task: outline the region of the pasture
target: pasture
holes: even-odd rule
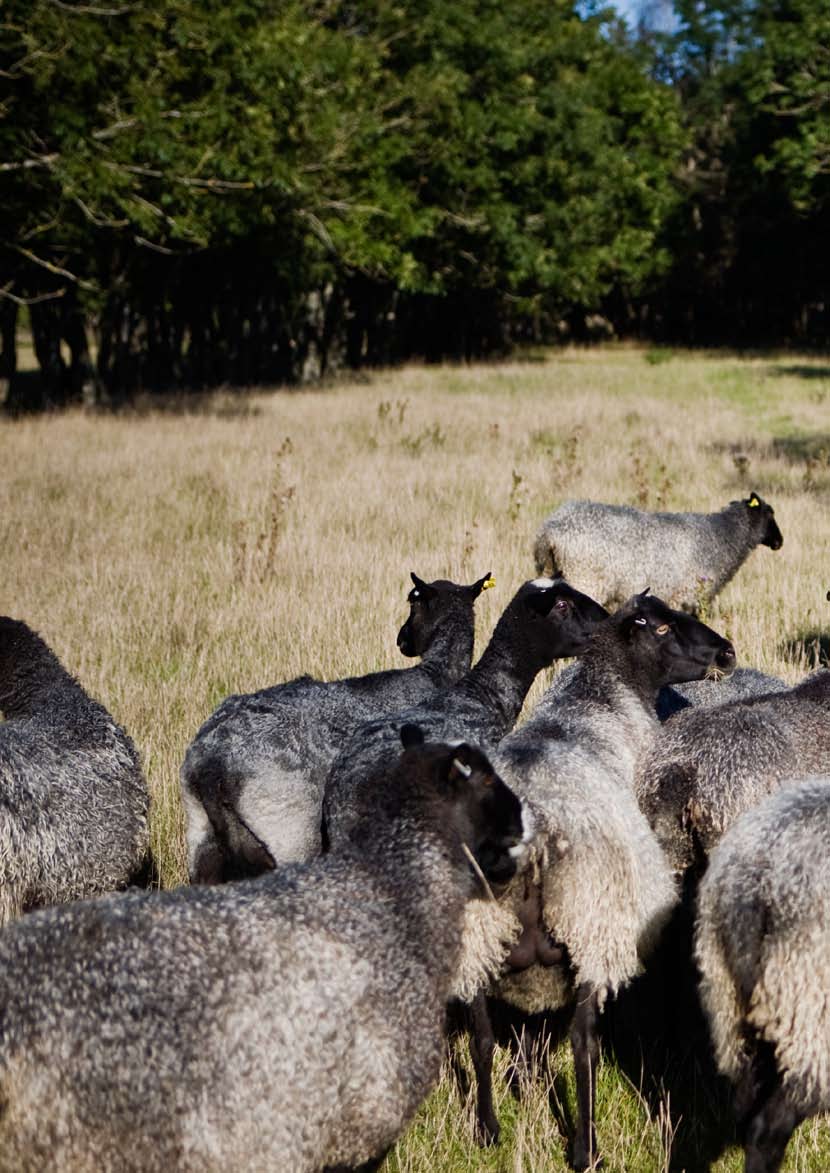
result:
[[[409,572],[470,582],[492,570],[497,585],[477,602],[479,652],[517,585],[534,574],[531,543],[540,520],[564,498],[585,497],[672,510],[711,510],[755,489],[774,506],[785,541],[780,553],[759,548],[711,608],[707,620],[734,641],[740,661],[795,681],[827,654],[830,613],[830,364],[806,357],[702,355],[622,348],[566,350],[494,366],[408,367],[314,390],[233,394],[140,404],[120,415],[73,413],[0,422],[0,531],[4,553],[0,612],[27,620],[129,731],[141,752],[154,800],[153,847],[164,887],[186,879],[177,772],[190,738],[222,697],[307,673],[326,679],[402,665],[394,639],[406,612]],[[384,1167],[396,1171],[566,1170],[565,1145],[556,1118],[572,1099],[569,1047],[551,1052],[549,1086],[528,1085],[519,1103],[507,1087],[507,1051],[496,1058],[502,1145],[484,1154],[472,1141],[473,1106],[462,1104],[448,1074]],[[653,1094],[652,1073],[622,1070],[607,1055],[600,1068],[597,1104],[599,1143],[608,1171],[692,1170],[727,1137],[724,1087],[707,1082],[697,1070],[665,1071],[664,1094]],[[830,1126],[811,1120],[792,1138],[786,1170],[830,1168]],[[719,1173],[740,1169],[740,1152],[732,1145],[711,1166]],[[538,680],[530,696],[531,706],[546,682]]]

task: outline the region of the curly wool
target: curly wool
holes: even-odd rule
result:
[[[700,888],[696,935],[696,957],[701,973],[701,996],[707,1013],[719,1069],[737,1083],[744,1075],[750,1055],[748,1039],[755,1037],[771,1045],[790,1102],[806,1116],[830,1109],[830,853],[830,777],[787,780],[785,787],[739,818],[714,851]]]
[[[535,539],[534,554],[537,572],[561,575],[609,607],[621,604],[634,593],[648,587],[670,606],[694,611],[717,595],[729,582],[755,547],[764,540],[765,503],[758,498],[758,509],[750,510],[739,500],[712,514],[687,512],[647,512],[632,507],[582,500],[566,501],[544,521]]]
[[[36,907],[103,893],[126,886],[145,864],[149,845],[149,796],[136,749],[126,733],[99,703],[89,697],[79,683],[65,670],[45,643],[22,622],[0,618],[0,705],[8,718],[0,724],[0,925]]]
[[[703,861],[738,816],[778,789],[786,777],[830,772],[830,670],[820,669],[792,688],[735,701],[711,708],[689,708],[669,719],[639,766],[635,784],[638,801],[676,872],[681,873]]]

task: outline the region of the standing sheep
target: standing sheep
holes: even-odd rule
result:
[[[599,1017],[606,998],[637,976],[678,899],[670,870],[635,800],[633,784],[637,756],[659,728],[654,706],[660,686],[731,669],[736,658],[731,644],[705,625],[645,594],[637,596],[595,629],[589,645],[564,686],[558,683],[547,692],[523,727],[502,741],[493,757],[524,803],[533,832],[531,864],[499,901],[512,910],[522,930],[507,959],[510,969],[491,986],[491,992],[526,1013],[572,1008],[571,1031],[579,1111],[572,1163],[577,1170],[593,1167],[597,1154],[593,1120]],[[479,1063],[476,1077],[490,1081],[489,1067]],[[487,1053],[479,1044],[473,1053]]]
[[[821,668],[790,689],[738,700],[710,708],[689,708],[675,715],[663,725],[660,735],[638,766],[636,785],[638,801],[676,872],[693,878],[703,870],[709,853],[737,816],[777,789],[785,777],[830,772],[830,671]]]
[[[186,753],[181,770],[181,788],[186,817],[190,882],[213,883],[256,875],[281,863],[309,861],[321,851],[321,813],[323,788],[328,768],[341,745],[357,726],[379,714],[413,705],[435,691],[453,684],[469,669],[474,644],[474,603],[481,591],[493,583],[489,574],[467,587],[442,580],[426,583],[412,573],[413,587],[408,596],[410,613],[396,640],[403,655],[423,657],[414,668],[385,671],[326,683],[306,676],[250,694],[227,697],[200,729]]]
[[[352,850],[234,884],[90,901],[28,917],[0,937],[0,1169],[22,1173],[53,1169],[141,1171],[272,1170],[376,1169],[438,1077],[444,1046],[445,1002],[457,962],[464,909],[480,888],[468,857],[493,882],[510,879],[523,848],[520,804],[478,750],[467,745],[418,744],[419,732],[407,729],[407,749],[384,780],[373,826],[357,832]]]
[[[830,851],[830,777],[805,779],[784,788],[738,819],[715,849],[700,888],[695,950],[702,977],[701,994],[710,1024],[718,1066],[736,1085],[736,1112],[746,1148],[745,1173],[777,1173],[790,1137],[800,1121],[830,1108]]]
[[[332,849],[348,841],[354,827],[363,820],[372,821],[378,790],[378,777],[383,775],[397,751],[400,728],[407,723],[418,724],[433,740],[463,738],[490,749],[513,727],[535,676],[555,659],[575,655],[583,650],[595,625],[607,616],[603,608],[564,582],[540,579],[524,583],[499,619],[488,646],[475,666],[452,688],[426,700],[418,706],[382,717],[359,728],[334,760],[325,786],[324,821]]]
[[[636,592],[649,587],[670,606],[695,612],[723,589],[756,546],[765,545],[777,551],[784,542],[771,507],[754,492],[746,500],[734,501],[717,513],[651,513],[630,507],[577,500],[567,501],[545,520],[534,543],[537,572],[564,576],[607,606],[619,605]]]
[[[6,720],[0,723],[0,926],[30,909],[122,888],[135,878],[147,861],[149,796],[135,748],[127,734],[63,667],[44,641],[23,622],[0,616],[0,708]]]

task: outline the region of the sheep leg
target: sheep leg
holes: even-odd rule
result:
[[[599,1055],[597,993],[589,983],[583,983],[576,990],[576,1005],[570,1030],[570,1040],[574,1059],[577,1100],[577,1124],[573,1147],[573,1169],[585,1170],[599,1167],[594,1119],[596,1073]]]
[[[493,1106],[492,1087],[492,1070],[495,1039],[484,992],[478,992],[469,1007],[470,1037],[470,1051],[476,1078],[477,1104],[477,1130],[479,1143],[486,1145],[498,1143],[501,1128]]]
[[[747,1132],[745,1155],[745,1173],[777,1173],[781,1166],[786,1148],[792,1134],[802,1118],[788,1101],[783,1087],[779,1084],[766,1099],[750,1122]]]

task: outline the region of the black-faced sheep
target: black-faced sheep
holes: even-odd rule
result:
[[[281,863],[308,861],[321,851],[321,812],[324,781],[334,756],[355,728],[376,715],[414,705],[435,691],[453,684],[470,668],[474,639],[474,601],[491,580],[489,574],[468,587],[441,580],[426,584],[413,573],[413,587],[408,597],[411,613],[398,634],[398,647],[404,655],[423,657],[417,666],[328,682],[306,676],[250,694],[229,696],[202,726],[187,751],[181,770],[181,787],[186,816],[190,882],[212,883],[259,874]]]
[[[535,676],[557,658],[578,654],[586,645],[591,631],[607,614],[595,602],[560,580],[539,579],[523,584],[501,616],[488,645],[478,662],[453,688],[435,695],[414,708],[391,714],[360,727],[333,762],[326,785],[324,801],[324,820],[333,850],[348,840],[355,825],[365,818],[371,821],[377,794],[377,777],[386,771],[397,750],[400,728],[409,722],[421,726],[432,740],[463,738],[490,749],[512,728]]]
[[[507,959],[508,970],[490,986],[490,992],[526,1013],[572,1008],[571,1042],[574,1056],[579,1113],[572,1161],[576,1169],[592,1168],[597,1157],[593,1120],[599,1017],[606,999],[637,976],[678,899],[671,873],[656,840],[637,805],[633,785],[637,757],[659,728],[654,706],[660,686],[732,669],[736,658],[731,644],[705,625],[649,596],[638,595],[597,627],[578,664],[547,692],[524,726],[503,740],[493,756],[523,802],[532,832],[530,866],[498,901],[502,908],[511,908],[520,931]],[[482,1120],[481,1132],[492,1131],[493,1121]],[[489,1081],[489,1070],[480,1066],[476,1075]]]
[[[408,747],[385,779],[371,828],[357,830],[353,850],[232,884],[95,900],[31,915],[0,934],[0,1165],[20,1173],[44,1169],[168,1169],[196,1173],[206,1169],[315,1171],[376,1168],[436,1081],[444,1051],[445,1003],[457,964],[465,906],[481,889],[469,858],[489,881],[509,880],[522,847],[521,806],[479,750],[465,745],[418,745],[414,730],[407,730]]]
[[[537,571],[565,577],[607,606],[615,606],[647,586],[670,606],[696,612],[723,589],[756,546],[765,545],[776,551],[784,542],[771,507],[754,492],[746,500],[734,501],[715,514],[651,512],[630,507],[578,500],[567,501],[545,520],[533,546]]]

